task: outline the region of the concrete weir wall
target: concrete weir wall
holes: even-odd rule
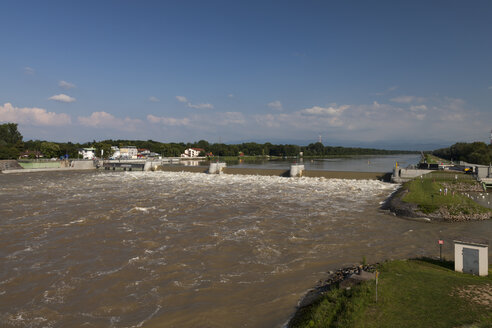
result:
[[[0,172],[4,174],[22,173],[45,172],[64,171],[68,171],[91,170],[96,169],[95,163],[91,160],[74,160],[70,161],[66,160],[62,161],[28,162],[22,162],[19,164],[15,159],[6,163],[8,161],[0,161],[2,165],[0,165]]]
[[[398,183],[406,182],[422,175],[424,175],[432,172],[432,170],[412,169],[406,169],[394,168],[393,170],[392,181]]]
[[[346,179],[369,180],[380,180],[384,178],[388,175],[387,173],[373,172],[354,172],[332,171],[303,171],[302,176],[305,177],[320,177],[328,179]],[[290,177],[290,170],[280,169],[241,168],[235,167],[226,167],[221,171],[225,174],[248,175],[277,176]],[[170,166],[164,165],[157,168],[157,170],[171,172],[183,172],[206,173],[208,172],[208,167],[202,166]]]
[[[74,169],[82,170],[87,169],[95,169],[94,162],[91,160],[88,161],[73,161],[70,163],[70,167]]]

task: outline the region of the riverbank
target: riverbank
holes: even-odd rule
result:
[[[432,173],[405,183],[387,199],[382,208],[402,217],[423,219],[429,221],[453,222],[483,220],[492,218],[492,210],[484,207],[471,200],[470,193],[479,193],[484,191],[480,185],[468,175],[450,173],[434,172]]]
[[[359,267],[355,267],[339,270],[313,290],[319,291],[314,301],[303,304],[304,300],[310,296],[311,290],[300,303],[295,314],[288,324],[288,328],[321,327],[470,327],[491,327],[492,321],[492,267],[489,268],[489,277],[478,277],[453,271],[454,263],[450,261],[440,261],[424,258],[420,259],[392,261],[364,267],[368,270],[375,270],[379,271],[376,303],[376,285],[375,280],[362,281],[354,278]]]

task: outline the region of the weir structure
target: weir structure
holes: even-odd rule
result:
[[[429,173],[433,171],[431,170],[420,169],[400,168],[397,163],[395,163],[395,165],[393,169],[393,173],[391,177],[391,181],[397,183],[401,183],[409,181],[415,178]]]
[[[208,166],[192,166],[182,165],[187,161],[183,161],[179,158],[166,158],[162,159],[108,160],[101,161],[85,160],[75,160],[67,161],[66,165],[58,164],[58,167],[40,168],[25,168],[15,165],[16,161],[12,161],[2,167],[2,173],[22,173],[56,171],[72,171],[100,169],[118,171],[151,171],[155,170],[173,172],[183,172],[225,174],[274,176],[291,177],[308,177],[332,179],[376,180],[390,181],[391,173],[381,172],[360,172],[338,171],[308,170],[304,170],[304,165],[293,164],[290,169],[273,169],[253,168],[227,167],[225,163],[212,163]]]

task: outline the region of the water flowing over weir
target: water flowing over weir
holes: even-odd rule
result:
[[[0,326],[61,327],[85,326],[97,327],[280,327],[288,320],[301,296],[330,270],[361,261],[364,255],[368,262],[424,255],[438,255],[437,238],[445,239],[444,257],[452,258],[451,240],[459,238],[476,237],[489,240],[492,230],[492,222],[441,224],[402,220],[379,210],[379,205],[397,186],[379,181],[220,175],[166,172],[97,172],[75,173],[54,172],[25,175],[0,175]]]

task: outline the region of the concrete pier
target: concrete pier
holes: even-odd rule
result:
[[[222,162],[218,163],[210,163],[209,169],[208,172],[210,174],[219,174],[223,173],[225,166],[226,168],[226,163]]]
[[[420,169],[400,168],[396,162],[395,165],[393,169],[393,173],[391,177],[391,181],[397,183],[401,183],[409,181],[415,178],[432,172],[433,170]]]
[[[301,177],[303,174],[304,169],[304,165],[296,164],[292,164],[290,170],[290,177]]]

